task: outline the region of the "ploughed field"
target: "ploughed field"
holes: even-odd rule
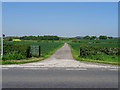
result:
[[[77,60],[81,61],[94,62],[100,63],[111,64],[118,64],[118,53],[119,55],[118,40],[116,39],[112,39],[114,40],[82,40],[75,42],[69,42],[69,44],[72,50],[73,57]]]
[[[33,57],[38,58],[39,56],[39,45],[40,47],[40,58],[44,59],[50,56],[51,55],[59,48],[64,44],[61,42],[53,41],[55,42],[49,41],[40,41],[42,42],[36,41],[27,41],[15,42],[11,42],[5,41],[4,44],[4,49],[3,47],[4,51],[3,62],[5,64],[9,61],[12,61],[12,59],[15,63],[15,60],[20,61],[25,60],[29,59],[28,60]],[[34,51],[34,56],[33,54]],[[36,56],[35,54],[36,52]],[[10,64],[9,62],[8,64]],[[6,63],[5,62],[6,60]]]

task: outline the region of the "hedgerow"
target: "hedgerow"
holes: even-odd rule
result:
[[[93,55],[98,55],[103,53],[107,55],[118,55],[118,49],[116,48],[112,48],[104,47],[106,48],[101,47],[97,47],[93,46],[95,47],[91,46],[80,46],[80,57],[87,57]]]
[[[82,42],[78,43],[70,42],[69,45],[71,46],[72,50],[73,57],[77,60],[84,60],[82,59],[87,60],[92,60],[96,62],[96,60],[98,61],[105,62],[110,63],[108,62],[115,63],[117,64],[118,62],[118,57],[120,54],[120,50],[117,44],[118,43],[113,42],[115,41],[111,41],[112,43],[107,42],[109,41],[104,42],[106,41],[101,41],[101,42],[100,44],[96,43],[92,43],[92,41],[89,43],[81,41]]]
[[[14,59],[18,60],[31,57],[30,52],[30,45],[26,44],[4,44],[3,50],[4,56],[3,55],[3,60],[16,60]]]
[[[15,42],[6,42],[8,41],[4,42],[4,51],[3,60],[17,60],[26,59],[32,57],[39,57],[38,53],[39,55],[38,47],[37,49],[35,48],[31,48],[35,46],[36,47],[40,46],[40,54],[41,52],[40,56],[43,58],[47,58],[50,54],[51,55],[54,50],[63,45],[63,43],[61,42],[43,42],[29,41]],[[33,49],[35,50],[32,50]]]

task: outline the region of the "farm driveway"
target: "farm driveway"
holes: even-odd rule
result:
[[[67,68],[71,67],[78,68],[117,68],[116,66],[108,65],[99,64],[85,63],[78,61],[74,60],[72,56],[71,50],[67,43],[65,43],[63,47],[62,47],[58,50],[49,58],[45,60],[38,62],[31,63],[19,65],[3,65],[3,67],[26,67],[24,68],[29,67],[34,67],[38,68],[42,67],[40,68],[45,67],[49,68],[58,67],[63,67]]]

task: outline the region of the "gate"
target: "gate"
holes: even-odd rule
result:
[[[39,45],[33,45],[35,46],[31,46],[30,52],[32,56],[37,57],[39,56],[40,58],[41,54],[41,49]]]

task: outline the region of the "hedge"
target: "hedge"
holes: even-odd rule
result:
[[[30,45],[26,44],[4,44],[3,51],[4,57],[3,55],[3,60],[18,60],[31,57],[30,50]]]
[[[119,53],[119,49],[117,48],[105,48],[107,47],[104,48],[100,47],[86,46],[80,46],[80,57],[87,57],[93,55],[98,55],[103,53],[107,55],[118,55]]]

